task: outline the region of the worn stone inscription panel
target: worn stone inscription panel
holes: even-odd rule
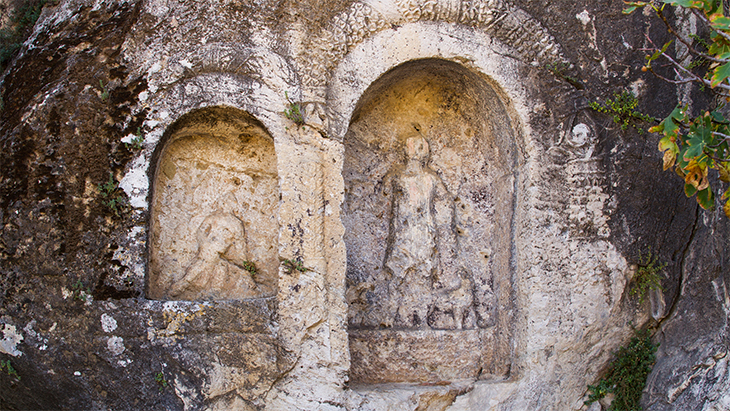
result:
[[[418,382],[499,377],[509,372],[509,314],[511,286],[510,255],[514,189],[514,136],[503,104],[486,80],[455,63],[432,59],[409,62],[389,72],[371,86],[359,102],[346,138],[344,174],[346,194],[343,208],[348,261],[347,276],[350,345],[352,360],[351,379],[359,383]]]
[[[149,284],[148,296],[155,299],[190,300],[217,300],[268,297],[276,294],[278,257],[277,250],[278,226],[277,221],[278,187],[275,150],[272,139],[262,127],[244,113],[237,114],[230,109],[214,108],[194,115],[195,120],[185,119],[185,125],[177,127],[159,156],[155,177],[152,205]]]

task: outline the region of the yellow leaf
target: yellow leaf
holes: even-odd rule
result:
[[[709,187],[709,181],[707,177],[707,175],[705,175],[700,181],[699,185],[697,186],[697,190],[700,191],[701,191]]]
[[[677,158],[676,153],[672,150],[667,150],[664,152],[663,161],[663,170],[665,171],[671,167],[675,164],[676,156]]]
[[[674,138],[669,136],[664,136],[666,137],[661,138],[658,144],[658,150],[660,151],[664,151],[669,149],[673,149],[677,151],[678,152],[679,151],[676,143]]]
[[[725,214],[729,219],[730,217],[730,200],[728,200],[725,204],[723,208],[723,210]]]
[[[719,163],[717,168],[718,168],[720,180],[724,182],[730,182],[730,171],[726,165],[721,163]]]
[[[709,181],[707,178],[707,168],[700,165],[694,159],[684,168],[687,173],[685,178],[685,182],[692,185],[699,191],[706,189],[709,185]]]

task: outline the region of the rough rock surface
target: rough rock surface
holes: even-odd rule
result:
[[[681,180],[661,170],[656,141],[589,109],[588,102],[627,88],[635,91],[646,113],[660,117],[678,101],[700,99],[640,71],[646,31],[661,38],[663,29],[640,15],[622,16],[622,2],[502,0],[339,0],[289,1],[63,0],[45,7],[33,33],[1,78],[0,145],[0,357],[18,372],[0,374],[0,409],[340,410],[586,410],[587,385],[597,382],[618,347],[630,339],[634,328],[650,327],[661,346],[642,401],[650,410],[729,408],[730,225],[720,211],[704,212],[681,192]],[[665,263],[663,290],[642,305],[630,291],[636,263],[649,249]],[[245,262],[255,262],[257,274],[247,270]]]

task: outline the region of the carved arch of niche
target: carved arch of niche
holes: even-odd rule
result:
[[[191,79],[199,79],[208,76],[219,76],[224,75],[233,78],[232,82],[251,84],[256,83],[254,91],[260,88],[275,90],[272,94],[278,94],[280,90],[296,90],[298,81],[295,72],[284,58],[268,49],[260,47],[246,47],[239,44],[233,44],[218,42],[210,42],[191,49],[186,49],[173,54],[168,58],[169,62],[166,66],[149,76],[149,80],[162,88]]]
[[[350,378],[356,384],[393,383],[431,383],[447,381],[507,378],[512,360],[512,282],[513,222],[516,199],[516,134],[503,95],[488,78],[453,61],[431,58],[408,61],[386,72],[366,89],[356,106],[344,140],[345,158],[343,169],[346,196],[342,207],[347,251],[346,292],[351,363]]]
[[[278,182],[275,150],[272,137],[261,123],[248,113],[231,107],[214,106],[188,112],[168,127],[152,158],[153,185],[151,197],[149,259],[147,294],[150,299],[183,300],[222,300],[273,297],[277,293],[278,243]]]
[[[510,47],[514,52],[514,56],[527,63],[541,65],[566,61],[559,44],[546,28],[526,12],[504,0],[368,0],[354,2],[347,10],[335,16],[329,25],[308,39],[302,46],[302,53],[297,60],[302,83],[306,93],[314,94],[306,97],[313,99],[322,98],[318,95],[328,81],[327,77],[349,51],[368,38],[384,30],[416,22],[448,23],[476,29]]]

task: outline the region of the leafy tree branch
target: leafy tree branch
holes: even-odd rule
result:
[[[673,169],[684,181],[684,192],[689,197],[696,196],[698,204],[705,209],[712,209],[715,205],[715,194],[709,178],[709,170],[717,171],[720,181],[730,183],[730,122],[724,117],[727,110],[724,104],[730,100],[730,18],[727,14],[727,0],[655,0],[651,1],[625,1],[624,13],[629,14],[640,8],[649,8],[659,18],[676,40],[684,45],[694,60],[685,66],[678,57],[670,55],[668,50],[673,41],[666,42],[660,47],[647,35],[649,47],[645,49],[648,53],[643,71],[650,71],[659,78],[672,84],[698,84],[702,90],[709,90],[716,95],[717,103],[705,109],[697,116],[691,116],[688,107],[680,104],[659,124],[648,129],[661,135],[658,147],[663,153],[663,170]],[[705,37],[694,35],[684,37],[674,28],[664,13],[668,7],[682,8],[690,11],[707,30],[710,34]],[[675,78],[670,78],[656,72],[652,63],[662,59],[672,70]],[[730,219],[730,187],[720,196],[725,202],[723,209],[726,216]]]

